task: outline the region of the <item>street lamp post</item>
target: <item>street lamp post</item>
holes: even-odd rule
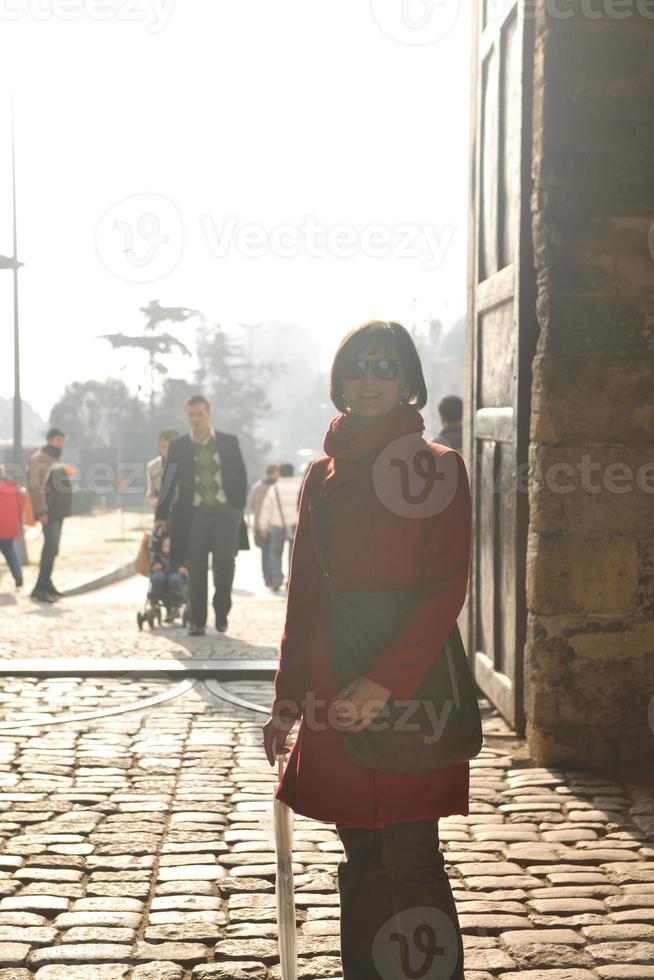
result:
[[[16,180],[14,126],[13,106],[11,112],[11,151],[12,185],[13,237],[13,253],[11,257],[0,255],[0,269],[11,269],[13,273],[13,296],[14,304],[13,327],[14,362],[13,434],[12,461],[16,470],[17,478],[22,472],[23,461],[22,430],[22,407],[20,377],[20,345],[19,322],[18,287],[18,270],[23,263],[19,262],[17,256],[17,225]]]
[[[14,400],[13,423],[13,448],[14,464],[19,472],[23,465],[22,424],[22,407],[20,377],[20,345],[19,322],[18,285],[18,269],[20,264],[17,258],[17,226],[16,181],[14,123],[13,108],[12,106],[11,123],[12,191],[13,230],[13,256],[14,318]]]
[[[12,104],[11,111],[11,152],[12,186],[13,236],[13,253],[11,257],[0,256],[0,269],[11,269],[13,273],[13,294],[14,305],[13,328],[14,358],[13,438],[12,461],[15,471],[16,483],[24,484],[23,473],[22,412],[20,377],[20,346],[18,292],[18,270],[22,264],[17,257],[17,225],[14,117]],[[18,542],[18,550],[20,563],[25,565],[26,555],[22,532]]]

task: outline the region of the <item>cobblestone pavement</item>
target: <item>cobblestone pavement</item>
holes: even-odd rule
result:
[[[216,634],[210,617],[206,638],[190,638],[181,625],[163,626],[152,631],[146,626],[142,633],[137,630],[136,613],[144,604],[149,581],[141,576],[135,576],[107,588],[79,596],[65,598],[51,606],[40,604],[29,598],[28,587],[18,596],[11,591],[0,592],[0,611],[3,627],[0,633],[0,659],[20,657],[66,657],[70,656],[168,658],[181,660],[191,658],[235,658],[264,659],[276,657],[282,625],[285,599],[283,592],[275,595],[263,586],[260,573],[260,550],[239,553],[235,580],[234,601],[227,634]]]
[[[270,812],[274,775],[263,758],[259,735],[262,717],[218,700],[203,681],[161,705],[88,720],[45,725],[44,717],[129,708],[176,686],[169,679],[116,677],[103,680],[0,678],[0,980],[191,980],[272,980],[278,976]],[[605,776],[533,767],[524,747],[489,706],[484,703],[485,749],[472,766],[471,814],[441,820],[441,838],[465,936],[467,980],[585,980],[654,978],[654,795],[647,787]],[[294,854],[302,980],[338,977],[338,906],[334,876],[341,849],[333,827],[298,818]],[[91,603],[81,596],[61,604],[62,618],[44,625],[52,643],[58,628],[68,635],[60,650],[80,654],[93,630],[115,628],[113,656],[124,655],[123,636],[138,644],[141,639],[132,626],[123,634],[123,604],[109,601],[106,590]],[[265,706],[270,700],[270,684],[229,684],[230,690]],[[265,634],[271,625],[256,626],[257,600],[241,595],[242,615]],[[268,600],[280,622],[282,600]],[[173,642],[143,636],[144,643]],[[108,640],[99,647],[109,655]],[[84,626],[92,611],[95,623]]]

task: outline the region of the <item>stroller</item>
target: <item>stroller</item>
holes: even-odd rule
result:
[[[188,566],[182,563],[172,563],[170,559],[170,538],[167,532],[155,532],[151,535],[149,545],[149,586],[144,608],[137,613],[137,624],[140,631],[146,622],[151,629],[162,624],[162,610],[165,610],[165,623],[173,623],[181,615],[183,627],[188,624]]]

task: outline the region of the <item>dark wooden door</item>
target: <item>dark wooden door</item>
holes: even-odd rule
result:
[[[528,516],[526,469],[527,464],[531,368],[536,334],[535,303],[530,214],[532,129],[531,112],[533,49],[533,21],[524,16],[524,1],[474,0],[473,31],[472,133],[466,369],[465,452],[470,471],[474,504],[474,541],[469,598],[464,622],[478,685],[509,722],[521,733],[524,728],[523,691],[523,653],[526,629],[525,574]]]

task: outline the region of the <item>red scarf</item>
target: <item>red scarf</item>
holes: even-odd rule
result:
[[[356,425],[356,417],[349,413],[344,413],[333,420],[326,434],[323,447],[326,454],[331,457],[321,491],[326,499],[330,500],[347,485],[351,491],[355,482],[360,486],[370,484],[370,476],[375,459],[384,448],[396,439],[413,432],[422,432],[425,427],[424,420],[418,410],[411,404],[401,403],[375,421],[363,426]]]

